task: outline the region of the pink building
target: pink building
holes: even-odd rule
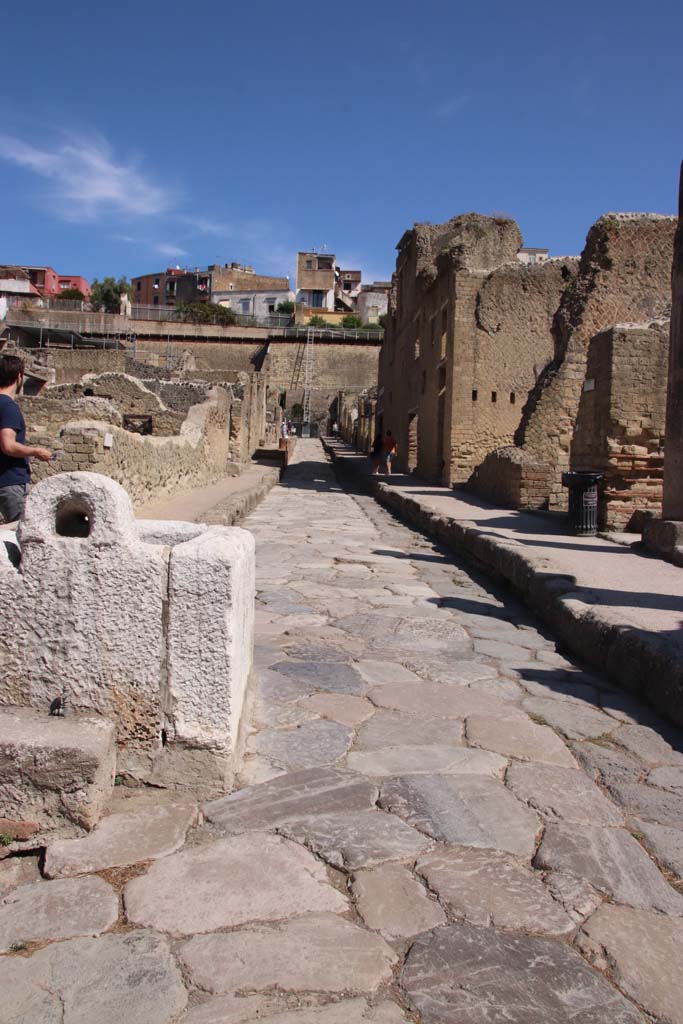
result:
[[[70,288],[77,288],[87,301],[90,295],[90,287],[86,279],[79,275],[59,275],[53,268],[44,266],[26,266],[21,268],[27,273],[31,282],[42,296],[48,298],[58,297],[60,293]]]

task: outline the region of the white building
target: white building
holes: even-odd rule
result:
[[[270,289],[272,290],[243,290],[213,291],[212,300],[220,305],[230,309],[237,314],[253,316],[260,319],[264,319],[277,314],[277,306],[283,302],[294,302],[295,294],[291,289],[285,290]]]

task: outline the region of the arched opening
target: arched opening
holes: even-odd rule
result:
[[[57,535],[67,537],[84,538],[90,535],[92,523],[91,512],[84,500],[76,498],[66,498],[61,501],[57,508],[55,519],[55,531]]]

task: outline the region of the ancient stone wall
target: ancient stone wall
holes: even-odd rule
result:
[[[586,372],[589,344],[592,337],[615,323],[638,323],[668,316],[671,301],[670,272],[676,218],[645,214],[608,214],[600,219],[589,231],[577,278],[565,291],[556,319],[557,349],[554,366],[540,381],[520,440],[527,451],[554,468],[554,477],[548,500],[550,508],[565,508],[566,494],[561,487],[561,473],[569,467],[570,447]]]
[[[112,424],[94,420],[81,420],[65,423],[56,437],[29,433],[29,443],[43,443],[62,451],[64,455],[49,463],[34,463],[32,467],[33,478],[37,481],[62,472],[85,470],[104,474],[126,487],[135,505],[139,506],[194,486],[205,486],[236,470],[232,460],[243,459],[240,436],[231,444],[231,396],[224,389],[213,389],[209,400],[191,408],[177,435],[165,437],[139,435]]]
[[[55,437],[66,422],[75,419],[93,419],[119,426],[123,426],[123,418],[120,412],[112,402],[105,398],[93,397],[84,397],[82,393],[71,396],[60,390],[46,388],[40,395],[32,397],[21,396],[17,399],[31,433]]]
[[[671,281],[672,287],[672,303],[670,333],[669,377],[667,406],[663,509],[664,520],[683,521],[683,168],[682,164],[679,192],[679,220],[675,238]]]
[[[599,503],[599,523],[604,528],[620,530],[641,528],[643,511],[661,512],[665,417],[668,361],[668,322],[651,324],[615,326],[592,337],[588,348],[587,365],[571,446],[571,469],[576,470],[594,470],[604,474]]]
[[[515,259],[523,240],[514,221],[468,214],[441,225],[417,225],[400,243],[391,304],[392,314],[381,356],[379,405],[384,429],[390,429],[399,437],[399,468],[448,484],[464,483],[487,454],[500,445],[511,444],[520,425],[526,400],[554,353],[553,320],[562,292],[575,270],[572,260],[550,262],[526,268]]]

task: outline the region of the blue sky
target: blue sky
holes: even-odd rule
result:
[[[192,266],[238,259],[264,272],[293,274],[296,250],[326,245],[345,266],[361,267],[367,280],[391,275],[398,238],[417,220],[439,221],[465,211],[505,212],[518,220],[527,245],[548,246],[555,255],[579,253],[591,222],[609,209],[675,213],[679,161],[683,156],[683,4],[669,0],[597,0],[558,5],[542,0],[475,3],[422,1],[277,4],[255,0],[251,4],[123,1],[114,6],[74,1],[66,5],[38,1],[12,5],[3,15],[3,87],[0,103],[0,263],[50,264],[63,274],[132,276],[176,264]]]

